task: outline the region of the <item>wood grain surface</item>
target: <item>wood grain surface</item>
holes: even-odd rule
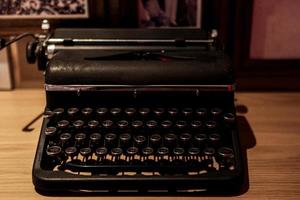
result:
[[[126,200],[137,199],[171,199],[175,200],[184,199],[272,199],[300,199],[300,98],[300,93],[268,93],[264,92],[256,93],[238,93],[236,96],[236,102],[239,118],[240,133],[243,147],[247,149],[249,180],[249,189],[239,196],[231,197],[146,197],[61,197],[46,197],[37,193],[34,189],[31,178],[31,171],[42,120],[40,119],[32,125],[33,132],[22,132],[22,128],[41,113],[45,104],[44,90],[23,90],[0,92],[0,193],[0,200],[15,200],[20,199],[24,200],[49,199],[122,199]]]

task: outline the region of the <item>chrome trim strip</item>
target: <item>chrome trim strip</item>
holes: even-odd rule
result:
[[[123,91],[142,92],[146,92],[173,91],[193,91],[197,92],[204,91],[235,91],[235,86],[234,84],[230,85],[61,85],[45,84],[45,87],[46,91],[78,91],[76,92],[85,91],[112,91],[119,92]]]
[[[47,47],[47,52],[52,53],[53,53],[59,50],[115,50],[136,51],[140,50],[147,51],[151,50],[152,51],[159,51],[174,50],[179,51],[183,50],[184,51],[188,50],[193,51],[201,50],[202,51],[206,49],[206,47],[202,46],[188,46],[184,47],[168,46],[127,46],[105,45],[101,45],[93,46],[89,45],[71,46],[66,46],[54,44],[49,44]]]
[[[69,38],[71,39],[57,38],[51,38],[46,42],[49,44],[57,44],[72,43],[72,45],[79,45],[86,44],[95,45],[116,44],[137,44],[135,45],[147,44],[151,45],[158,44],[173,44],[180,43],[182,42],[175,39],[75,39]],[[183,43],[188,44],[199,44],[208,43],[212,43],[215,41],[212,39],[187,39],[182,41]]]

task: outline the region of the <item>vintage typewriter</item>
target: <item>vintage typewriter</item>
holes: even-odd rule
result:
[[[27,57],[29,62],[38,62],[39,69],[44,71],[45,77],[46,103],[45,112],[33,168],[33,183],[38,191],[57,194],[59,192],[128,193],[180,193],[209,191],[214,192],[238,191],[243,181],[243,168],[234,102],[234,80],[230,61],[223,51],[217,48],[215,42],[216,31],[206,32],[198,30],[141,29],[57,29],[52,33],[47,31],[27,46]],[[44,23],[44,29],[48,30],[48,25]]]

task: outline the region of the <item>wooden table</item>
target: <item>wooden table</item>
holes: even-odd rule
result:
[[[241,135],[243,146],[248,148],[247,150],[249,177],[249,189],[245,193],[235,197],[227,197],[225,198],[264,199],[300,199],[300,98],[300,93],[250,93],[238,93],[236,97],[236,101],[240,117]],[[31,171],[41,124],[41,119],[34,123],[32,132],[22,132],[22,128],[42,112],[45,102],[44,91],[35,89],[37,90],[19,90],[8,92],[0,92],[0,176],[0,199],[6,200],[15,199],[60,199],[60,197],[45,197],[35,192],[31,179]],[[160,197],[163,199],[197,199],[200,197]],[[158,197],[122,197],[122,199],[155,199]],[[223,197],[203,197],[200,199],[218,199]],[[103,199],[116,199],[121,197],[101,197]],[[89,199],[86,197],[77,197],[76,199]],[[89,197],[89,198],[100,199],[100,197]],[[74,199],[73,197],[65,197],[69,199]]]

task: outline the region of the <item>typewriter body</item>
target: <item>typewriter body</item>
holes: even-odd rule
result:
[[[170,193],[212,191],[235,191],[241,187],[243,170],[234,104],[234,82],[230,61],[223,51],[217,49],[211,33],[193,30],[90,29],[58,29],[37,42],[28,45],[27,58],[32,62],[33,53],[38,59],[39,68],[45,71],[46,108],[33,168],[33,182],[37,190],[51,193],[64,192],[103,192]]]

